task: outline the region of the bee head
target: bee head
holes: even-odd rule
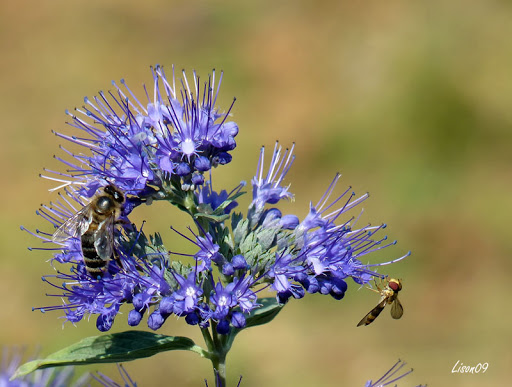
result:
[[[124,197],[123,193],[116,187],[112,184],[109,184],[103,188],[103,191],[107,194],[111,196],[116,202],[120,203],[124,203],[125,198]]]

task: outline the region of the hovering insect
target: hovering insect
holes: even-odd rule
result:
[[[374,321],[379,315],[385,307],[386,305],[391,304],[391,316],[395,319],[400,319],[403,314],[403,308],[398,298],[398,292],[402,289],[402,285],[400,280],[394,279],[389,279],[387,285],[382,289],[377,285],[378,290],[370,289],[381,294],[381,298],[377,306],[370,311],[358,324],[357,326],[368,325]]]
[[[67,220],[56,230],[52,236],[52,241],[57,243],[62,242],[72,237],[76,237],[80,236],[83,256],[87,272],[95,279],[102,277],[107,268],[108,263],[112,258],[118,259],[114,249],[114,228],[119,219],[125,199],[123,192],[112,183],[99,189],[98,191],[88,204]]]

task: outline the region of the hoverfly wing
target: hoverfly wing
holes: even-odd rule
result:
[[[94,233],[94,245],[99,257],[106,261],[112,258],[114,251],[114,215],[107,217],[104,221],[99,224],[98,229]]]
[[[402,317],[403,313],[403,307],[398,298],[395,298],[390,310],[392,318],[396,319],[400,319]]]
[[[387,298],[385,298],[374,308],[359,322],[357,326],[368,325],[374,321],[379,315],[387,304]]]
[[[77,237],[83,235],[88,229],[92,221],[91,210],[91,206],[87,205],[75,214],[68,219],[53,233],[52,238],[52,242],[57,243],[63,242],[68,239],[73,237]]]

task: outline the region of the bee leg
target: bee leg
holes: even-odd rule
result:
[[[124,265],[123,265],[119,255],[115,249],[114,250],[113,257],[116,263],[121,270],[125,271]]]
[[[115,220],[114,224],[117,225],[124,225],[131,224],[130,221],[125,218],[120,217],[120,218]]]

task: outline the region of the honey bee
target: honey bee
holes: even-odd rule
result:
[[[377,306],[374,308],[359,322],[357,326],[368,325],[374,321],[379,315],[385,307],[386,305],[391,304],[391,316],[395,319],[400,319],[403,314],[403,308],[398,298],[398,292],[402,289],[402,285],[400,280],[394,279],[389,279],[387,284],[382,290],[377,284],[376,286],[378,290],[370,289],[381,294],[381,298]]]
[[[62,242],[70,238],[80,236],[83,257],[87,272],[95,279],[102,277],[107,268],[108,262],[113,258],[118,260],[114,247],[114,227],[118,222],[125,199],[123,192],[112,183],[99,189],[98,191],[88,204],[67,220],[56,230],[52,236],[52,241],[57,243]]]

